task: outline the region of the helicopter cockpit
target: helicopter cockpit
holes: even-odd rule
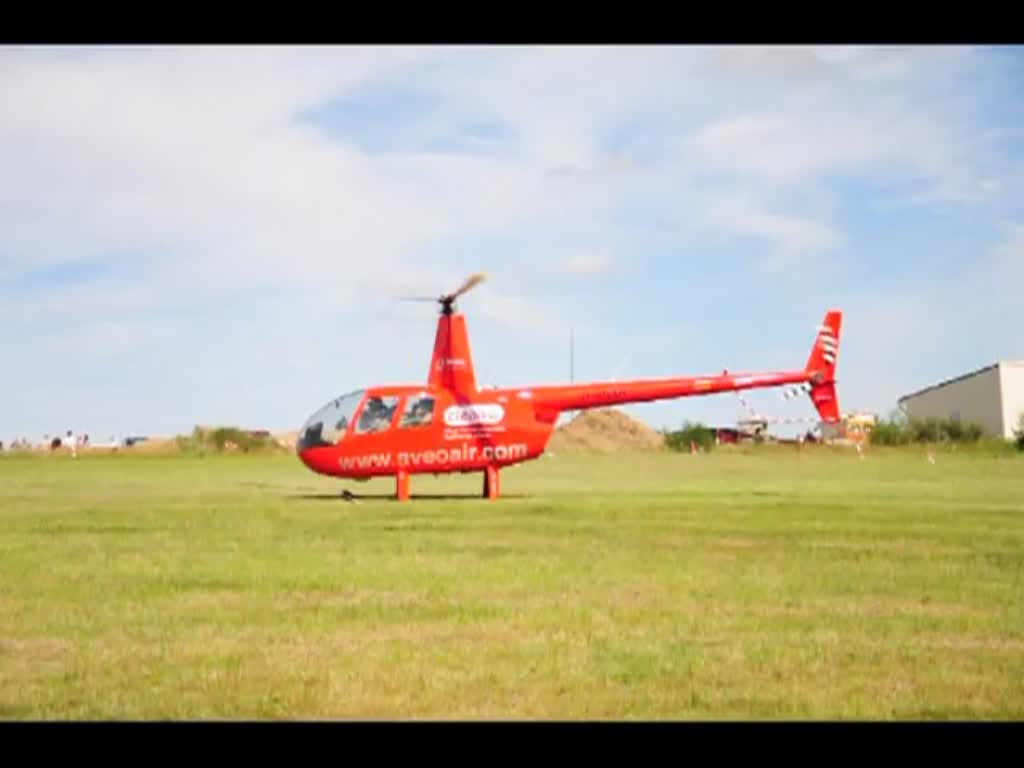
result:
[[[309,417],[299,433],[296,448],[299,452],[314,447],[336,445],[342,440],[353,423],[352,435],[364,435],[383,432],[392,428],[399,405],[403,398],[398,395],[371,395],[360,408],[367,390],[361,389],[342,395],[328,403]],[[436,397],[426,391],[407,396],[396,429],[403,430],[427,427],[432,423]],[[352,424],[357,409],[360,413]]]
[[[356,409],[365,394],[365,390],[358,390],[340,396],[334,399],[310,416],[300,432],[296,446],[299,451],[318,446],[331,446],[337,444],[345,433]]]

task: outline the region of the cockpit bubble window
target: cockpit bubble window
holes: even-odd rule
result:
[[[357,390],[334,399],[310,416],[299,435],[298,448],[302,450],[311,447],[336,445],[344,436],[356,408],[363,397],[365,390]]]
[[[356,434],[361,434],[379,432],[388,429],[392,421],[398,402],[398,396],[375,396],[368,399],[360,414],[355,430]]]
[[[416,395],[408,398],[400,423],[398,428],[405,428],[425,426],[431,424],[435,402],[434,397],[429,395]]]

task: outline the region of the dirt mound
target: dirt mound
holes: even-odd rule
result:
[[[548,443],[547,452],[556,452],[581,451],[614,452],[624,450],[664,450],[664,440],[661,434],[639,421],[616,409],[605,408],[582,411],[567,424],[557,429]]]

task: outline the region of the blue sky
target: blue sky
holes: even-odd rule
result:
[[[569,329],[574,327],[577,380],[801,367],[825,309],[839,307],[846,313],[838,368],[841,407],[889,414],[900,394],[1001,358],[1024,358],[1024,188],[1024,57],[1020,48],[587,47],[247,47],[0,48],[0,440],[73,429],[95,436],[181,433],[202,422],[288,430],[334,395],[370,384],[424,380],[434,331],[434,308],[396,300],[407,293],[438,295],[477,270],[490,279],[464,300],[479,377],[495,386],[565,381],[569,373]],[[744,414],[735,395],[636,405],[626,410],[659,428],[693,420],[730,423]],[[769,417],[812,417],[810,402],[760,391],[747,399]]]

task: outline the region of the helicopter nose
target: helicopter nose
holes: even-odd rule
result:
[[[330,476],[336,474],[337,464],[337,456],[331,448],[320,445],[302,448],[297,446],[296,454],[298,458],[306,468],[316,473]]]
[[[324,472],[328,469],[332,453],[327,449],[334,447],[323,437],[323,422],[319,419],[313,419],[305,425],[298,435],[295,445],[295,451],[298,458],[307,468],[316,472]]]
[[[295,445],[295,450],[300,456],[311,448],[317,446],[321,446],[327,444],[322,438],[323,425],[322,421],[312,421],[306,423],[300,431],[297,437]]]

